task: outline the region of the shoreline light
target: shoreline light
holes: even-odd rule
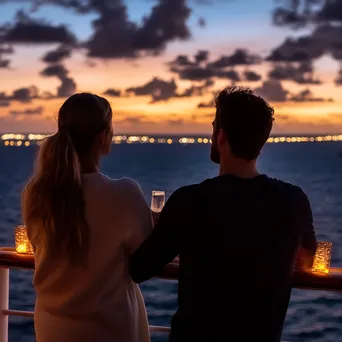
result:
[[[129,135],[115,135],[112,140],[112,144],[155,144],[153,143],[170,145],[173,144],[180,144],[184,145],[193,144],[210,144],[211,140],[209,136],[198,136],[200,135],[192,136],[167,136]],[[13,147],[27,147],[33,145],[37,145],[41,144],[42,140],[50,135],[45,134],[33,133],[25,134],[6,133],[0,136],[0,146]],[[268,139],[266,143],[270,144],[307,143],[313,143],[336,142],[342,141],[342,134],[337,135],[302,136],[273,136]]]

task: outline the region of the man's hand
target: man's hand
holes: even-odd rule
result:
[[[307,272],[311,272],[312,264],[313,264],[314,256],[310,251],[302,247],[300,247],[298,252],[297,257],[295,268],[297,270]]]
[[[152,211],[152,216],[154,224],[154,225],[157,224],[158,220],[159,220],[160,212],[158,212]]]

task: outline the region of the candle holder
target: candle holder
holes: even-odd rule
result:
[[[33,246],[31,244],[28,238],[27,233],[26,226],[24,225],[20,225],[15,228],[15,244],[16,252],[19,254],[34,254]]]
[[[329,274],[330,269],[330,265],[332,248],[332,243],[330,242],[318,242],[313,264],[312,268],[312,272],[325,274]]]

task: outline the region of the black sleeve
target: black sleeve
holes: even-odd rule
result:
[[[186,219],[187,204],[186,195],[186,187],[179,189],[171,195],[164,207],[160,215],[159,220],[152,232],[149,236],[133,254],[130,258],[130,274],[134,282],[139,283],[159,274],[167,264],[173,260],[180,253],[181,237],[182,228]]]
[[[303,237],[301,243],[301,247],[310,252],[311,255],[314,255],[316,251],[317,246],[317,242],[314,228],[313,223],[313,217],[310,203],[308,198],[304,192],[302,192],[302,196],[300,196],[301,200],[300,206],[301,210],[300,209],[299,216],[300,214],[302,218],[303,232]]]

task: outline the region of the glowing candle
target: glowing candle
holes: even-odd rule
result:
[[[331,257],[332,247],[332,243],[330,242],[318,242],[317,249],[314,258],[314,260],[312,268],[312,272],[327,274],[329,273]]]
[[[22,225],[20,225],[15,228],[15,242],[16,252],[20,254],[34,254],[34,251],[32,246],[29,240],[27,235],[26,226]]]

